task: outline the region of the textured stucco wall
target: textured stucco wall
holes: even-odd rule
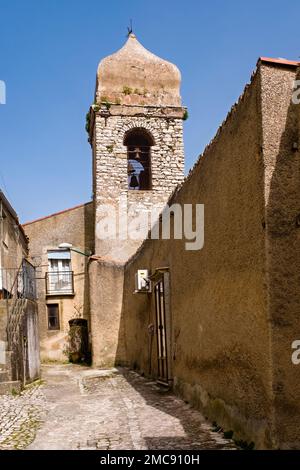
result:
[[[213,141],[207,148],[173,201],[177,203],[205,204],[205,247],[199,251],[185,251],[184,241],[146,241],[141,250],[126,266],[122,317],[125,327],[127,361],[147,374],[149,370],[151,340],[152,344],[151,359],[152,374],[156,374],[156,338],[152,341],[147,326],[154,321],[153,295],[132,295],[136,269],[149,269],[153,271],[160,266],[170,266],[170,301],[172,316],[172,326],[169,330],[173,343],[170,353],[173,359],[174,381],[175,390],[228,430],[233,428],[236,435],[249,441],[254,439],[259,447],[270,446],[273,423],[272,406],[271,342],[268,313],[265,261],[264,165],[261,141],[260,75],[259,70],[237,105],[232,110]]]
[[[26,341],[27,357],[27,361],[26,382],[32,382],[40,376],[40,357],[39,336],[38,313],[37,304],[36,302],[28,301],[26,305],[25,315],[26,321]]]
[[[99,260],[92,260],[89,266],[91,310],[91,328],[92,350],[92,361],[94,366],[109,366],[117,364],[124,364],[125,353],[124,350],[124,336],[123,323],[121,319],[122,308],[124,273],[124,266],[113,263],[109,263]]]
[[[265,183],[267,271],[269,287],[269,305],[272,330],[273,375],[275,427],[278,444],[281,448],[290,447],[299,448],[300,444],[299,422],[300,408],[300,366],[294,365],[291,360],[291,345],[294,340],[300,339],[300,268],[300,231],[297,221],[300,211],[299,195],[300,185],[300,154],[297,148],[299,141],[299,106],[291,103],[293,82],[296,77],[296,68],[280,67],[265,64],[262,68],[263,147],[265,167]]]
[[[93,202],[75,208],[23,226],[29,238],[29,246],[31,259],[37,267],[37,280],[41,359],[46,360],[67,360],[64,353],[69,326],[68,321],[80,312],[83,317],[89,321],[89,295],[87,262],[88,258],[71,251],[71,262],[74,275],[74,296],[46,296],[45,283],[45,274],[48,270],[47,250],[56,249],[60,243],[66,242],[71,243],[73,247],[85,252],[89,250],[93,251],[94,239],[93,208]],[[60,330],[48,330],[46,303],[59,303]]]
[[[98,103],[102,101],[117,102],[128,104],[166,105],[177,106],[181,104],[180,91],[180,72],[175,65],[167,61],[156,56],[141,45],[134,34],[130,33],[124,46],[117,52],[109,56],[102,59],[98,67],[95,98]]]

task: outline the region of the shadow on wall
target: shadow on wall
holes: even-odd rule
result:
[[[134,293],[135,289],[135,276],[136,270],[133,271],[130,260],[129,265],[125,265],[124,269],[122,302],[119,321],[118,336],[115,364],[120,365],[129,366],[135,370],[149,377],[158,378],[157,340],[157,336],[155,324],[155,303],[154,294]],[[165,266],[169,266],[170,262],[165,255],[168,240],[164,240],[146,239],[142,247],[141,260],[138,253],[139,266],[146,267],[153,272],[152,260],[157,258],[157,251],[159,251],[161,264]],[[165,248],[160,251],[160,246]],[[168,334],[172,333],[168,329]],[[135,266],[135,260],[132,265]]]
[[[85,247],[93,253],[95,248],[94,243],[95,243],[94,236],[94,203],[89,203],[84,206],[84,233]],[[88,321],[88,325],[89,337],[90,335],[91,327],[90,304],[90,290],[88,270],[88,263],[86,263],[85,268],[84,282],[83,291],[83,306],[84,318]],[[89,349],[91,353],[91,339],[89,339]]]
[[[278,153],[274,161],[268,162],[266,169],[269,180],[269,196],[266,209],[267,252],[267,266],[269,277],[269,287],[270,317],[272,328],[273,386],[275,413],[275,433],[280,448],[289,447],[295,447],[295,442],[299,442],[300,392],[300,366],[294,365],[291,360],[292,349],[291,345],[294,340],[300,339],[300,201],[300,159],[299,138],[300,104],[296,105],[291,102],[288,109],[285,127],[280,140]],[[277,120],[275,119],[267,123],[270,133],[276,130]]]
[[[160,241],[146,241],[142,250],[125,270],[123,303],[120,321],[118,359],[123,357],[122,348],[131,367],[155,377],[155,370],[148,371],[150,345],[147,327],[155,310],[144,296],[132,296],[136,269],[152,268],[156,266],[169,266],[173,289],[171,297],[174,335],[174,375],[189,386],[201,385],[200,392],[194,387],[200,404],[210,397],[205,413],[226,427],[242,432],[241,439],[257,440],[257,448],[281,447],[300,447],[299,426],[300,367],[291,363],[292,341],[300,339],[300,158],[299,127],[300,105],[291,104],[291,81],[295,73],[264,68],[262,88],[255,82],[221,132],[178,195],[176,201],[203,202],[206,206],[206,240],[204,250],[196,256],[185,252],[179,242],[169,243],[166,249]],[[261,150],[261,130],[257,123],[258,115],[262,110],[264,145]],[[263,110],[258,109],[262,93]],[[207,393],[202,400],[201,389]],[[177,329],[181,336],[176,341]],[[152,354],[156,347],[154,338]],[[156,367],[156,359],[150,366]],[[196,338],[201,339],[195,347]]]

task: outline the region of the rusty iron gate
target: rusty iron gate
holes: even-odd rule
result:
[[[156,284],[154,288],[155,298],[156,321],[157,343],[158,370],[158,381],[168,385],[168,355],[167,338],[166,315],[165,292],[164,281],[163,276]]]

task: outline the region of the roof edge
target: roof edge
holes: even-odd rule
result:
[[[16,212],[12,206],[2,190],[0,188],[0,199],[8,212],[9,212],[13,219],[15,220],[16,224],[20,230],[24,239],[25,243],[27,243],[27,237],[24,230],[22,225],[20,223],[18,216]]]
[[[282,58],[275,58],[263,57],[259,57],[258,62],[259,63],[268,63],[284,66],[298,67],[300,64],[300,62],[298,61],[294,61]]]
[[[15,220],[15,221],[19,222],[18,216],[16,212],[13,208],[9,201],[2,190],[0,188],[0,200],[2,200],[2,201],[11,215]]]
[[[91,202],[84,203],[58,212],[53,213],[49,215],[38,218],[28,222],[22,224],[23,228],[24,227],[31,224],[42,221],[46,219],[60,215],[70,211],[72,211],[88,205],[93,203],[93,201],[89,201]]]

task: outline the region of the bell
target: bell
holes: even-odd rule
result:
[[[128,185],[132,188],[136,188],[139,187],[139,183],[137,178],[136,175],[132,175],[130,181],[130,185]]]
[[[136,147],[135,150],[135,157],[136,159],[140,159],[141,149],[138,147]]]

